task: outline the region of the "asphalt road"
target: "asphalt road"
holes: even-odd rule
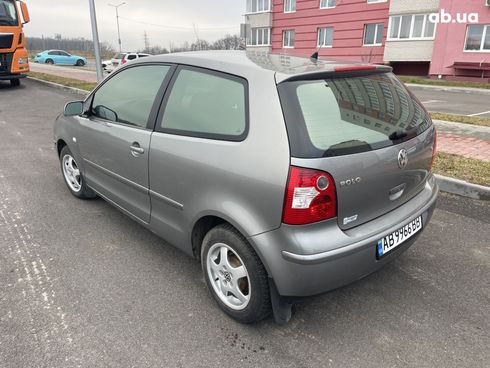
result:
[[[442,195],[432,221],[414,246],[400,258],[379,272],[350,286],[310,299],[299,305],[294,319],[286,326],[278,326],[270,319],[252,326],[239,325],[219,311],[207,290],[198,264],[101,200],[80,201],[70,195],[63,182],[52,144],[52,123],[64,103],[80,97],[27,80],[20,89],[0,83],[0,143],[2,155],[0,162],[0,367],[264,367],[488,367],[490,339],[490,207],[488,203]]]
[[[490,90],[481,92],[477,90],[473,91],[460,91],[449,88],[445,88],[418,86],[411,85],[409,88],[421,101],[428,110],[432,112],[439,112],[462,115],[475,116],[490,118]]]

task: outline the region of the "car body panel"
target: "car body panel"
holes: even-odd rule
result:
[[[150,219],[150,204],[148,176],[148,158],[150,145],[151,131],[117,124],[99,119],[85,118],[79,118],[80,129],[77,141],[84,163],[85,170],[84,175],[90,187],[102,195],[120,206],[141,220],[148,223]],[[144,153],[134,156],[129,147],[136,144],[143,149]]]
[[[279,229],[251,237],[249,241],[259,253],[268,273],[274,277],[275,284],[280,295],[298,297],[319,294],[346,285],[370,274],[396,258],[413,244],[421,232],[380,259],[376,257],[377,242],[384,236],[398,230],[401,226],[422,215],[423,228],[427,226],[435,207],[438,193],[438,187],[434,176],[430,175],[422,191],[409,201],[396,209],[376,219],[344,232],[339,228],[335,219],[304,226],[282,225]]]
[[[198,67],[245,78],[249,87],[249,134],[241,141],[227,141],[186,136],[155,131],[95,123],[86,118],[59,117],[55,125],[55,140],[63,139],[69,146],[77,159],[83,159],[82,170],[90,186],[122,210],[134,216],[148,228],[188,254],[193,254],[192,233],[195,224],[205,216],[216,216],[230,223],[246,237],[261,259],[281,295],[304,296],[331,290],[372,272],[394,259],[413,243],[414,238],[380,260],[375,259],[376,241],[418,216],[423,216],[424,229],[434,208],[438,190],[434,177],[427,170],[432,151],[433,128],[429,129],[416,138],[395,146],[354,155],[319,159],[304,159],[291,157],[289,140],[277,86],[278,82],[305,75],[309,78],[315,73],[332,73],[341,62],[319,62],[287,56],[253,53],[247,56],[244,52],[196,52],[142,58],[118,69],[115,73],[123,72],[126,68],[149,63],[163,63]],[[338,191],[345,190],[338,199],[346,202],[338,212],[341,217],[357,211],[360,221],[348,227],[340,227],[337,218],[306,225],[284,225],[281,217],[290,164],[326,170],[333,173]],[[411,180],[415,181],[403,201],[396,202],[377,211],[373,200],[365,208],[356,205],[363,193],[385,201],[386,189]],[[340,189],[340,181],[351,176],[358,171],[368,183],[358,194],[355,187]],[[397,153],[403,147],[410,151],[408,166],[403,171],[396,167]],[[145,158],[141,160],[131,157],[129,147],[136,139],[145,150]],[[374,179],[383,175],[384,170],[400,175],[390,176],[382,189]],[[368,193],[379,189],[379,194]]]
[[[248,236],[277,228],[281,224],[284,188],[289,168],[289,150],[286,133],[282,119],[282,113],[272,73],[245,73],[240,76],[248,80],[250,105],[260,107],[250,111],[250,124],[248,136],[242,142],[232,142],[155,132],[152,137],[150,160],[150,184],[152,203],[152,225],[155,231],[163,237],[171,237],[172,243],[183,246],[188,253],[191,249],[191,231],[194,224],[200,217],[212,215],[228,219],[237,224],[241,231]],[[256,148],[271,145],[270,137],[274,137],[273,148],[266,153]]]

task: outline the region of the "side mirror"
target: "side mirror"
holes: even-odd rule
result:
[[[77,116],[82,114],[84,106],[82,101],[76,101],[74,102],[70,102],[65,105],[64,110],[64,116]]]
[[[23,19],[24,20],[23,23],[25,24],[30,22],[30,17],[28,9],[26,4],[24,1],[20,1],[20,5]]]

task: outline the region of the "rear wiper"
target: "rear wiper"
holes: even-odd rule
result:
[[[400,130],[396,131],[391,134],[390,134],[388,138],[392,141],[396,141],[401,140],[407,137],[408,136],[413,137],[411,136],[415,136],[418,130],[418,127],[415,127],[408,131],[404,131]]]
[[[396,131],[391,134],[390,134],[388,138],[392,141],[395,141],[400,140],[404,138],[408,135],[405,131]]]
[[[343,142],[330,146],[329,149],[324,152],[323,157],[329,157],[338,155],[342,155],[358,153],[367,151],[372,150],[371,145],[364,141],[356,140],[351,140]]]

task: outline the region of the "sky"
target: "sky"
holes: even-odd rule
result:
[[[171,41],[175,47],[186,41],[192,42],[196,40],[196,32],[200,39],[213,41],[227,34],[239,34],[240,24],[244,22],[245,0],[126,0],[126,4],[119,8],[121,36],[123,51],[139,50],[144,48],[144,32],[146,31],[151,45],[164,47],[168,48]],[[27,4],[30,12],[31,22],[25,25],[26,36],[48,36],[52,37],[56,34],[60,34],[64,37],[83,37],[88,39],[92,38],[89,8],[89,0],[24,0]],[[107,4],[120,4],[123,0],[95,0],[100,42],[109,42],[117,51],[117,30],[115,9]]]

